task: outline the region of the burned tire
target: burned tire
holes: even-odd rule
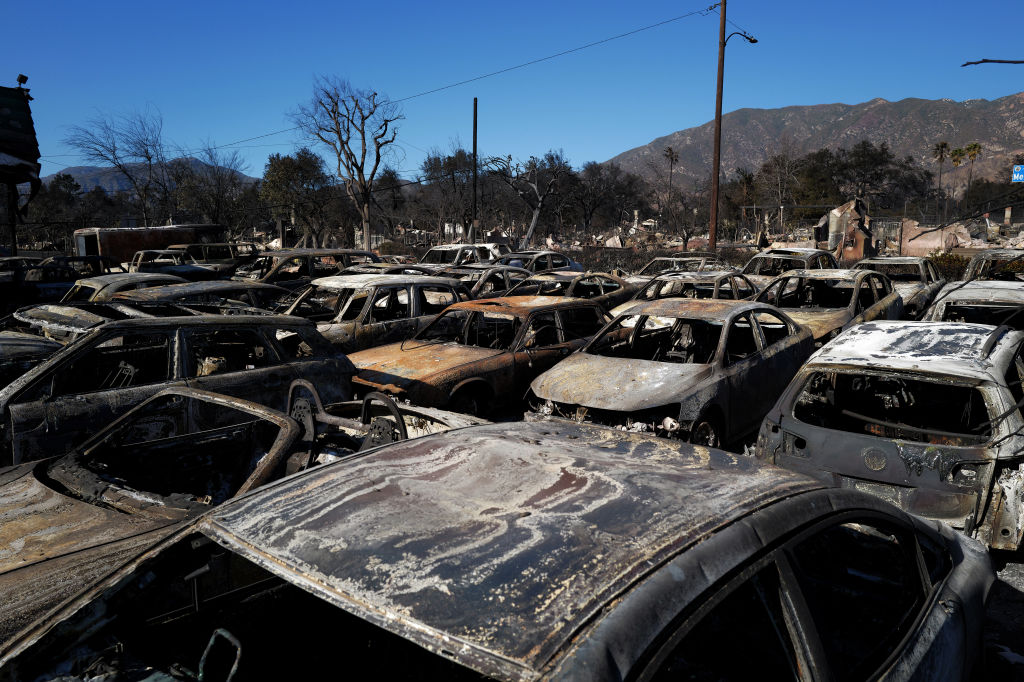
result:
[[[451,411],[481,417],[490,410],[491,402],[488,392],[481,388],[462,388],[454,394],[449,402],[448,409]]]
[[[722,428],[718,419],[713,415],[705,415],[695,421],[690,431],[690,441],[692,444],[718,448],[721,447],[721,442]]]

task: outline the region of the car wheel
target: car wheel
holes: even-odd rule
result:
[[[690,431],[690,442],[694,444],[717,448],[721,446],[721,428],[717,419],[711,416],[704,416],[695,422]]]
[[[451,411],[475,416],[483,416],[484,412],[488,410],[490,406],[490,402],[484,394],[483,390],[467,388],[458,391],[449,402],[449,408]]]

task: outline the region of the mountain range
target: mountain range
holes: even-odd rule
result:
[[[744,108],[722,115],[721,169],[726,178],[739,168],[755,171],[768,156],[784,150],[795,157],[824,148],[848,148],[865,139],[877,144],[886,143],[900,159],[908,155],[937,174],[939,164],[931,157],[935,143],[947,141],[952,149],[976,142],[982,146],[982,154],[975,162],[974,177],[1001,178],[1016,154],[1024,153],[1024,92],[992,100],[976,99],[960,102],[948,99],[932,100],[910,98],[892,102],[879,98],[853,105],[837,103],[767,109]],[[608,160],[651,180],[667,175],[668,163],[663,154],[666,147],[672,147],[679,157],[673,171],[675,182],[702,181],[711,176],[714,126],[712,121],[703,125],[674,132],[622,153]],[[943,167],[943,184],[959,192],[967,185],[967,162],[955,171],[948,157]]]
[[[95,187],[99,186],[109,193],[113,193],[131,190],[131,186],[125,176],[116,169],[112,167],[84,166],[73,166],[61,170],[55,173],[42,178],[42,182],[49,183],[58,174],[66,174],[71,175],[84,191],[90,191]],[[243,185],[250,184],[258,181],[258,178],[254,178],[241,173],[237,173]],[[209,166],[204,162],[194,158],[187,159],[193,167],[200,169]]]

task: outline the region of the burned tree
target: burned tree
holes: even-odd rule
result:
[[[101,165],[113,166],[127,181],[136,197],[145,225],[150,225],[153,210],[160,199],[166,199],[170,189],[162,129],[163,125],[162,116],[156,111],[114,117],[101,117],[94,119],[86,126],[73,126],[63,142],[79,151],[87,161]]]
[[[383,160],[390,153],[397,134],[396,122],[404,118],[395,104],[380,97],[379,93],[369,90],[356,89],[346,80],[333,77],[320,77],[315,81],[312,100],[308,105],[304,105],[292,116],[300,128],[313,138],[332,150],[335,157],[335,173],[344,185],[347,194],[360,214],[364,249],[370,249],[370,217],[373,200],[374,183]]]
[[[558,193],[560,177],[573,172],[561,152],[548,151],[543,158],[531,157],[527,162],[513,164],[511,156],[505,157],[492,157],[486,164],[490,171],[515,192],[531,211],[531,221],[526,233],[518,246],[523,249],[528,246],[536,228],[540,215],[551,198]]]

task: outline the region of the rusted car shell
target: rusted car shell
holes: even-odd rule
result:
[[[835,269],[791,270],[768,282],[754,300],[774,304],[768,295],[768,289],[778,281],[784,278],[802,278],[808,280],[839,280],[849,282],[853,288],[851,300],[845,309],[828,309],[816,308],[806,309],[785,307],[781,309],[797,323],[810,329],[817,343],[823,343],[840,331],[861,323],[877,319],[899,320],[903,313],[903,301],[894,286],[891,293],[867,308],[858,312],[856,292],[863,286],[868,286],[865,280],[869,274],[887,279],[884,275],[867,270]]]
[[[1016,549],[1024,536],[1024,440],[1024,421],[1005,377],[1024,341],[1024,332],[977,324],[877,321],[849,329],[812,356],[764,419],[755,447],[758,458],[816,477],[833,486],[858,488],[881,497],[910,512],[943,521],[997,549]],[[889,438],[878,435],[836,430],[800,421],[793,416],[796,399],[813,374],[830,371],[897,380],[901,377],[976,388],[984,398],[992,434],[982,444],[961,444],[955,441]],[[971,476],[954,475],[966,465]],[[890,419],[899,423],[899,412]],[[935,436],[952,436],[939,431]]]
[[[1022,277],[1018,273],[1024,273],[1024,249],[985,249],[975,254],[969,262],[964,275],[964,280],[993,280],[1004,279],[1012,281],[1021,281]],[[993,261],[1000,261],[1003,263],[993,266]],[[992,272],[994,266],[996,271]]]
[[[470,263],[462,265],[450,267],[438,272],[440,276],[456,278],[470,286],[471,294],[473,299],[498,297],[504,295],[510,287],[506,286],[500,289],[487,288],[494,275],[500,275],[503,281],[508,282],[511,274],[519,275],[518,279],[524,279],[530,277],[533,273],[526,269],[520,267],[505,265],[495,265],[488,263]]]
[[[650,282],[656,280],[709,285],[713,285],[713,295],[708,298],[728,300],[734,298],[732,287],[730,282],[731,278],[736,277],[749,282],[746,277],[733,270],[708,270],[694,271],[675,271],[663,272],[651,277],[646,277],[637,281],[638,288],[632,299],[613,308],[609,311],[613,316],[617,316],[636,304],[645,300],[640,298]],[[751,281],[750,285],[751,295],[746,298],[751,298],[760,290]]]
[[[592,420],[611,426],[627,428],[633,418],[642,423],[644,412],[658,411],[655,422],[667,417],[677,420],[682,427],[676,435],[685,435],[697,420],[713,415],[722,431],[719,436],[723,442],[731,442],[746,432],[756,430],[761,419],[814,348],[810,332],[794,323],[778,309],[763,303],[722,300],[663,299],[634,305],[625,314],[667,319],[679,318],[708,321],[721,324],[724,330],[709,363],[675,363],[635,359],[610,358],[588,353],[593,341],[581,351],[560,362],[532,382],[531,391],[538,401],[550,401],[552,408],[551,416],[579,420]],[[730,323],[743,315],[769,312],[790,323],[792,331],[784,340],[761,349],[749,362],[741,361],[730,368],[723,359]]]
[[[140,576],[170,583],[190,568],[171,565],[185,551],[192,564],[213,553],[242,556],[290,586],[371,624],[407,641],[374,660],[352,662],[354,670],[392,672],[407,642],[433,655],[427,665],[450,679],[465,679],[467,670],[504,680],[637,680],[652,672],[651,655],[698,605],[706,607],[727,577],[739,575],[757,557],[792,546],[794,530],[859,519],[887,519],[952,553],[954,569],[929,594],[922,616],[880,673],[889,680],[917,679],[937,669],[945,679],[967,679],[978,651],[985,598],[995,577],[984,549],[945,526],[907,516],[883,502],[855,491],[822,489],[814,482],[716,450],[671,444],[644,436],[579,425],[490,425],[375,450],[348,462],[295,477],[225,505],[116,572],[25,633],[0,657],[0,679],[43,677],[54,669],[80,671],[100,656],[115,669],[142,637],[149,654],[166,653],[158,667],[195,658],[168,641],[111,621],[108,614],[146,588]],[[336,667],[337,652],[313,646],[301,659],[315,671]],[[131,635],[127,651],[109,655],[110,645]]]
[[[86,278],[78,280],[63,298],[61,302],[82,301],[103,301],[108,300],[121,291],[164,285],[186,283],[186,279],[175,275],[155,273],[115,273]],[[81,294],[88,294],[85,298]]]
[[[34,473],[43,470],[60,457],[0,469],[0,598],[0,642],[7,639],[22,626],[126,560],[170,534],[181,523],[197,515],[172,506],[138,504],[138,514],[85,502],[44,484]],[[233,494],[243,494],[270,481],[282,464],[301,431],[296,423],[282,414],[251,402],[195,389],[173,388],[163,391],[139,406],[174,395],[207,403],[223,405],[274,425],[279,430],[276,439],[254,466],[252,473]],[[135,416],[129,412],[103,429],[80,447],[79,452],[87,452]]]
[[[834,254],[829,251],[813,248],[782,248],[780,249],[768,249],[753,256],[744,266],[741,271],[748,279],[761,288],[765,288],[775,275],[758,275],[759,265],[762,261],[773,257],[789,259],[800,263],[802,267],[793,269],[811,269],[826,268],[833,269],[841,267]]]
[[[516,379],[515,370],[520,366],[533,373],[530,379],[541,371],[542,359],[516,350],[515,341],[510,349],[494,349],[451,343],[420,343],[415,337],[407,341],[360,351],[348,357],[359,371],[352,381],[359,391],[374,390],[407,399],[417,405],[445,407],[460,389],[471,387],[489,392],[490,396],[500,401],[520,398],[529,380]],[[591,302],[567,297],[520,296],[468,301],[456,304],[448,309],[501,313],[514,316],[524,323],[532,314],[577,307],[582,304],[594,307]],[[584,345],[584,339],[560,344],[563,356]]]
[[[209,297],[227,299],[244,295],[250,295],[268,300],[276,299],[289,294],[288,290],[274,285],[254,282],[215,280],[157,286],[115,294],[112,300],[132,302],[176,302]]]
[[[571,297],[583,298],[594,301],[608,309],[612,308],[630,299],[636,290],[636,286],[623,279],[611,274],[602,272],[589,272],[555,271],[536,274],[518,283],[506,292],[506,296],[513,297],[522,297],[527,294],[530,287],[538,283],[553,282],[561,283],[564,288],[564,295]],[[614,291],[595,295],[583,294],[581,283],[593,277],[606,278],[618,286]]]

